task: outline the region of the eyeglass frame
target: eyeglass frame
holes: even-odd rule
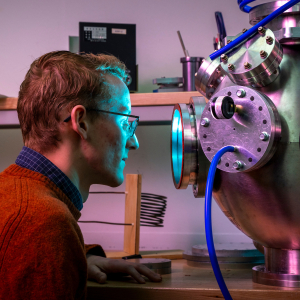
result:
[[[97,109],[86,108],[87,111],[95,111],[109,113],[111,114],[124,116],[136,118],[137,120],[136,125],[131,136],[129,137],[133,137],[134,135],[139,122],[139,118],[140,118],[139,116],[131,115],[127,114],[119,113],[108,111]],[[71,120],[71,114],[70,116],[66,118],[63,122],[67,122]],[[134,121],[133,120],[130,125],[131,127],[133,123]]]

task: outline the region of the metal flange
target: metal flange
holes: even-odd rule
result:
[[[261,31],[238,48],[227,54],[227,60],[221,62],[221,66],[232,82],[241,85],[253,87],[263,87],[273,82],[279,76],[279,66],[283,56],[283,51],[280,44],[271,30],[263,28]]]
[[[218,58],[213,61],[208,57],[202,61],[202,63],[198,71],[195,75],[195,86],[198,92],[208,99],[210,99],[224,78],[226,74],[222,68],[220,66],[220,59]]]
[[[205,194],[205,190],[207,175],[209,167],[209,163],[201,148],[200,141],[200,136],[199,129],[201,125],[201,116],[206,104],[204,97],[191,97],[189,104],[176,104],[174,107],[172,119],[171,146],[171,161],[173,181],[176,188],[179,189],[186,189],[189,185],[193,185],[193,193],[195,197],[203,197]]]
[[[238,86],[232,86],[223,89],[216,93],[213,98],[208,102],[200,118],[209,120],[209,126],[200,126],[200,138],[201,146],[208,160],[211,161],[218,150],[225,146],[230,145],[237,147],[237,152],[225,153],[219,163],[218,168],[227,172],[234,173],[254,170],[261,167],[270,160],[277,148],[278,141],[280,140],[281,132],[280,118],[276,107],[268,97],[250,88]],[[223,97],[225,105],[223,109],[226,109],[226,103],[230,97],[234,103],[235,111],[231,118],[216,118],[212,109],[215,100]],[[218,115],[222,113],[222,104],[214,107],[219,110]],[[245,97],[239,97],[241,89]]]

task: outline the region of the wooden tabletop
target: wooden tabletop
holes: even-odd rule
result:
[[[179,103],[188,103],[191,96],[201,96],[199,92],[194,92],[177,92],[165,93],[167,92],[161,93],[136,93],[130,94],[132,106],[147,106],[168,105],[173,105]],[[17,104],[18,98],[10,97],[2,97],[0,100],[0,110],[14,110],[17,108]]]
[[[105,300],[123,299],[134,300],[201,300],[223,299],[222,295],[215,278],[212,269],[205,269],[188,266],[186,260],[172,260],[172,274],[162,275],[163,280],[159,283],[155,283],[147,281],[146,284],[138,284],[127,276],[113,281],[109,280],[106,284],[99,284],[94,282],[88,281],[88,300],[94,300],[98,299]],[[233,300],[246,300],[250,299],[257,300],[264,299],[273,300],[278,299],[285,300],[300,299],[300,288],[293,289],[291,288],[281,288],[257,284],[252,282],[252,269],[228,269],[222,271],[224,278]]]

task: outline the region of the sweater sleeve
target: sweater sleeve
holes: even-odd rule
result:
[[[85,244],[85,251],[86,255],[88,254],[104,257],[106,257],[106,255],[103,249],[100,245],[95,244],[91,244],[89,245]]]
[[[87,266],[83,239],[79,228],[75,220],[68,210],[60,207],[55,207],[51,212],[41,209],[34,214],[27,214],[21,219],[15,218],[16,230],[10,233],[9,241],[2,264],[0,271],[0,298],[13,300],[30,299],[36,300],[41,299],[55,300],[59,299],[70,300],[81,300],[85,299],[86,292],[87,272]]]

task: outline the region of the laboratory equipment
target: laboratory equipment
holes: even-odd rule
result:
[[[224,153],[216,163],[217,169],[212,191],[214,198],[223,212],[234,225],[264,249],[265,264],[253,268],[253,281],[257,283],[286,287],[300,287],[300,201],[298,197],[300,193],[300,155],[299,144],[300,122],[299,84],[300,70],[300,5],[294,1],[292,6],[283,13],[277,15],[264,26],[259,26],[244,39],[245,30],[235,36],[227,36],[225,40],[226,46],[204,60],[195,76],[196,89],[204,96],[192,97],[189,104],[178,104],[174,107],[172,120],[171,148],[173,181],[176,188],[181,189],[191,186],[195,197],[203,197],[205,193],[207,174],[210,163],[223,147],[232,146],[236,150]],[[249,15],[251,24],[256,25],[290,1],[274,1],[251,8]]]

